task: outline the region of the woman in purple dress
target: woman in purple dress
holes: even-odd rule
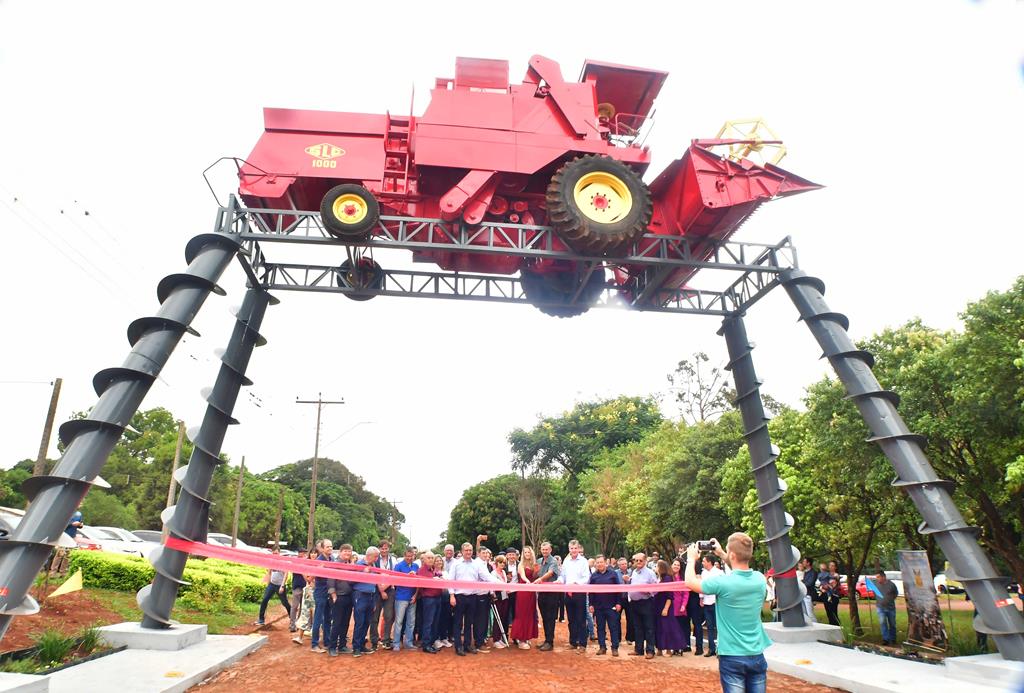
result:
[[[679,653],[686,645],[685,637],[673,610],[673,593],[669,591],[660,591],[655,594],[656,624],[655,641],[658,655]],[[659,578],[662,583],[672,583],[673,581],[669,565],[666,561],[660,559],[657,565]]]

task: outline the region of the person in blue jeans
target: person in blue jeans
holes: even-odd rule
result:
[[[763,652],[771,643],[761,623],[761,610],[767,595],[767,582],[765,576],[749,567],[753,551],[753,540],[746,534],[737,532],[730,535],[724,551],[717,540],[712,540],[715,552],[732,571],[722,575],[697,576],[695,567],[700,555],[697,544],[691,544],[687,550],[686,582],[690,589],[699,593],[716,597],[715,607],[718,630],[718,649],[720,682],[724,693],[762,693],[766,692],[767,664]]]
[[[437,617],[441,603],[442,592],[441,588],[421,588],[418,590],[419,600],[423,604],[422,614],[423,622],[421,626],[421,647],[424,653],[435,654],[440,650],[433,644],[438,641]],[[428,579],[443,578],[443,557],[434,555],[428,551],[424,556],[417,572],[417,576]]]
[[[413,649],[416,615],[417,588],[397,586],[394,593],[395,599],[394,610],[395,616],[393,630],[390,636],[393,643],[392,649],[397,652],[401,648],[403,627],[405,632],[404,642],[406,649]],[[395,571],[409,575],[417,573],[418,567],[415,562],[415,550],[407,547],[404,552],[404,558],[393,567]]]
[[[328,653],[326,647],[320,647],[322,633],[323,645],[328,645],[331,632],[331,619],[332,607],[329,596],[329,588],[330,578],[316,576],[314,584],[314,610],[311,647],[312,651],[318,653]],[[316,544],[317,555],[315,560],[329,562],[333,561],[332,553],[333,549],[332,541],[325,539],[320,539]]]
[[[596,623],[596,636],[599,646],[596,655],[603,655],[607,653],[606,642],[606,627],[610,638],[612,656],[617,656],[621,637],[621,623],[619,614],[622,608],[623,593],[596,593],[589,596],[589,611],[593,616]],[[606,557],[602,554],[598,554],[595,558],[595,570],[590,577],[590,584],[612,584],[619,585],[623,584],[621,578],[617,572],[608,568]]]
[[[876,595],[876,608],[880,623],[883,645],[895,645],[897,636],[895,600],[898,595],[898,590],[895,583],[887,579],[883,571],[877,571],[874,580],[874,591]]]
[[[352,582],[353,588],[353,607],[354,627],[352,641],[353,656],[357,657],[367,654],[374,654],[375,648],[365,648],[366,642],[375,604],[375,597],[378,592],[378,586],[371,583],[359,582]],[[364,566],[364,572],[370,572],[370,566],[374,565],[378,558],[380,553],[376,547],[370,546],[366,551],[364,558],[356,561],[355,565]]]

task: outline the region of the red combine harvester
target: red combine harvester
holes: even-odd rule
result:
[[[240,196],[252,208],[308,210],[319,208],[326,232],[356,245],[392,224],[380,214],[443,220],[470,225],[493,223],[523,227],[552,226],[564,247],[595,262],[438,250],[414,251],[414,261],[435,263],[445,270],[505,274],[520,272],[525,296],[549,314],[565,317],[585,312],[609,284],[605,268],[612,270],[611,285],[630,303],[659,300],[657,295],[683,288],[695,269],[660,271],[626,261],[631,253],[641,254],[662,236],[686,237],[692,256],[703,261],[764,201],[821,187],[771,164],[757,165],[745,156],[773,142],[758,138],[697,140],[647,186],[642,179],[651,159],[641,137],[667,73],[587,60],[578,82],[564,81],[557,62],[534,55],[522,84],[510,85],[508,61],[457,57],[454,79],[437,79],[425,112],[420,117],[265,108],[265,132],[240,170]],[[383,271],[371,258],[362,256],[342,265],[338,280],[356,291],[345,295],[360,299],[359,289],[377,289],[383,284]],[[496,241],[481,235],[480,244]]]

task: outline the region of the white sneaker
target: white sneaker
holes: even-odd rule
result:
[[[435,649],[441,649],[445,646],[444,645],[443,641],[439,640],[435,640],[432,646]]]
[[[503,649],[507,647],[507,645],[503,642],[499,640],[493,643],[493,647],[496,649]]]
[[[450,640],[446,639],[443,642],[443,646],[446,648],[452,648],[453,644]]]
[[[518,648],[523,650],[527,650],[531,649],[531,646],[529,642],[522,641],[518,643]]]

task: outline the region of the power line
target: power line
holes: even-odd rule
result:
[[[40,231],[28,220],[23,217],[5,200],[0,200],[14,216],[43,240],[62,256],[74,265],[99,286],[109,293],[114,298],[119,298],[115,290],[110,287],[82,265]],[[98,273],[102,275],[102,271],[97,270]]]

